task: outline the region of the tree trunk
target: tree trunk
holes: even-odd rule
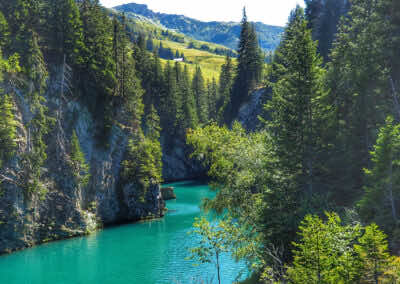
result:
[[[221,284],[220,271],[219,257],[219,253],[217,250],[216,255],[216,259],[217,269],[218,283]]]
[[[389,179],[388,190],[390,205],[391,203],[392,216],[395,222],[396,224],[397,222],[397,212],[394,198],[393,193],[393,183],[392,179],[393,173],[393,166],[392,159],[390,159],[389,174]]]

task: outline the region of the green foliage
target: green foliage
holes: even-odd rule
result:
[[[228,117],[224,117],[225,111],[230,102],[230,96],[232,91],[233,81],[233,66],[231,57],[227,56],[224,64],[221,68],[219,83],[219,98],[216,104],[217,111],[218,115],[218,121],[222,124],[229,119]]]
[[[16,140],[15,142],[17,131],[16,126],[17,126],[13,112],[14,108],[14,102],[12,97],[4,93],[4,89],[2,89],[3,86],[8,89],[9,82],[7,82],[10,76],[11,75],[20,71],[18,60],[18,55],[14,55],[7,60],[2,60],[1,48],[0,50],[0,170],[3,166],[3,163],[8,161],[15,153],[16,146]]]
[[[395,263],[395,259],[391,258],[388,249],[386,235],[378,229],[377,225],[372,224],[364,228],[358,225],[354,226],[350,225],[342,225],[339,216],[334,213],[332,214],[326,214],[327,220],[325,221],[317,216],[308,215],[301,224],[299,234],[301,238],[300,242],[295,243],[294,258],[293,263],[287,268],[287,278],[290,283],[392,283],[387,282],[391,276],[384,276],[384,272],[392,269],[396,272]]]
[[[79,9],[75,0],[51,0],[48,4],[49,8],[48,15],[48,27],[51,41],[55,51],[59,56],[61,61],[63,59],[63,55],[67,55],[67,62],[76,66],[82,65],[84,60],[82,56],[85,51],[84,48],[83,37],[82,22]]]
[[[243,11],[243,17],[241,25],[241,32],[238,50],[238,64],[232,92],[231,99],[228,106],[225,110],[226,114],[224,115],[228,118],[226,122],[229,123],[234,120],[242,103],[249,100],[251,93],[260,82],[262,77],[262,72],[264,63],[258,42],[254,26],[248,22],[245,8]]]
[[[370,152],[373,165],[370,169],[365,169],[365,173],[367,177],[367,184],[365,187],[365,193],[358,205],[361,217],[367,222],[376,222],[390,234],[398,227],[398,212],[400,193],[399,183],[400,173],[400,162],[399,158],[400,152],[400,125],[395,124],[392,117],[388,117],[384,126],[380,128],[377,140],[373,151]]]
[[[198,65],[196,69],[192,82],[192,89],[195,99],[196,99],[197,113],[199,120],[200,123],[204,123],[208,121],[208,115],[209,111],[207,101],[207,94],[206,92],[204,79],[202,74],[201,69]]]
[[[287,276],[291,283],[356,283],[359,277],[359,271],[358,266],[360,263],[352,245],[355,240],[361,235],[361,229],[359,225],[353,226],[343,226],[338,215],[334,214],[326,214],[327,219],[325,222],[317,216],[307,215],[299,227],[300,242],[294,244],[295,247],[293,264],[287,269]]]
[[[367,282],[372,282],[379,283],[379,279],[387,268],[390,260],[390,255],[388,252],[388,246],[385,234],[379,230],[376,224],[372,223],[372,224],[366,227],[363,236],[358,239],[358,244],[354,245],[355,250],[360,258],[362,264],[361,273],[362,275],[361,280]]]
[[[189,74],[186,65],[184,68],[184,72],[180,75],[177,76],[182,78],[179,80],[180,97],[182,101],[181,110],[181,116],[179,120],[179,128],[181,134],[185,135],[188,128],[189,129],[194,129],[198,124],[200,120],[198,114],[201,114],[204,119],[204,115],[207,115],[207,111],[204,107],[204,99],[205,95],[204,90],[204,86],[198,85],[200,88],[196,91],[194,88],[197,83],[195,83],[196,78],[193,81],[193,91],[190,87],[189,82]],[[201,96],[200,98],[196,96]]]
[[[191,255],[188,259],[197,259],[202,263],[214,263],[217,269],[218,283],[221,283],[221,265],[220,261],[221,254],[229,251],[229,240],[232,236],[227,228],[229,226],[227,222],[221,221],[216,224],[211,224],[206,218],[202,217],[203,218],[196,218],[196,220],[193,224],[193,230],[189,233],[197,235],[200,239],[199,242],[199,246],[190,249]]]
[[[268,174],[264,166],[270,157],[270,150],[264,142],[268,139],[264,133],[254,133],[248,134],[238,123],[234,123],[232,131],[224,127],[219,127],[214,123],[202,129],[198,128],[188,132],[187,141],[194,149],[194,156],[201,157],[209,168],[208,174],[211,179],[210,185],[217,193],[213,200],[205,200],[203,206],[206,210],[214,210],[220,214],[227,212],[237,223],[241,231],[240,237],[237,236],[236,241],[233,245],[235,256],[248,262],[248,266],[252,268],[260,263],[262,259],[260,218],[264,205],[262,201],[262,195],[265,188],[265,179]]]
[[[218,116],[217,111],[217,103],[219,95],[218,94],[218,86],[216,81],[214,77],[211,83],[209,82],[207,87],[207,91],[208,111],[208,120],[211,121],[217,121]]]
[[[232,23],[216,22],[208,23],[185,17],[174,15],[156,13],[148,9],[143,9],[143,7],[134,3],[118,6],[115,8],[119,11],[124,12],[128,15],[132,13],[132,18],[137,18],[136,14],[141,15],[141,18],[146,18],[140,24],[150,30],[154,34],[156,29],[147,23],[159,22],[170,30],[163,33],[165,35],[173,34],[171,38],[176,37],[176,41],[181,40],[180,37],[170,31],[171,30],[176,30],[183,34],[202,41],[211,42],[223,45],[232,49],[235,49],[240,35],[239,28],[239,23]],[[282,27],[266,25],[259,22],[255,24],[258,38],[260,39],[260,44],[264,50],[274,50],[279,43],[280,38],[282,31]]]
[[[140,187],[138,189],[141,194],[141,201],[144,202],[147,191],[150,185],[160,183],[162,180],[162,153],[160,144],[158,140],[154,140],[143,136],[136,140],[130,140],[128,147],[126,158],[122,163],[123,168],[122,173],[123,183],[125,184],[132,183]]]
[[[13,102],[10,96],[2,94],[0,97],[0,168],[2,168],[4,162],[7,162],[15,153],[16,143],[15,138],[16,140],[16,124],[15,119],[13,113]]]
[[[9,42],[9,38],[10,34],[8,24],[6,19],[1,11],[0,12],[0,36],[1,34],[0,41],[0,49],[3,49]]]
[[[71,164],[73,172],[74,175],[77,181],[78,186],[82,186],[83,187],[87,186],[88,183],[90,178],[90,170],[89,166],[86,162],[84,154],[81,149],[79,141],[75,131],[73,131],[71,139],[70,154]]]
[[[289,253],[290,242],[296,237],[295,233],[300,221],[306,213],[318,210],[325,201],[319,197],[320,184],[318,179],[323,167],[317,159],[318,155],[323,147],[320,143],[320,136],[323,130],[324,120],[322,103],[326,93],[324,89],[323,81],[325,72],[321,67],[321,59],[316,53],[316,44],[311,37],[311,31],[307,27],[303,9],[299,7],[292,13],[281,44],[275,54],[269,79],[272,92],[272,97],[265,107],[267,111],[265,118],[267,128],[271,135],[271,141],[274,152],[274,161],[270,163],[270,171],[276,172],[273,179],[268,180],[268,186],[271,190],[266,193],[264,197],[267,206],[264,212],[266,233],[266,243],[271,242],[276,245],[285,247],[287,253]]]

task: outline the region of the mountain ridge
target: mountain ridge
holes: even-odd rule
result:
[[[228,22],[218,21],[213,21],[207,22],[191,18],[184,15],[170,14],[155,12],[149,8],[146,4],[129,3],[113,7],[114,10],[127,13],[127,17],[137,15],[148,18],[148,19],[169,29],[177,31],[198,40],[205,41],[213,43],[220,44],[232,49],[236,49],[239,41],[240,29],[240,23],[232,21]],[[261,22],[253,22],[258,36],[261,48],[265,51],[269,52],[275,50],[279,43],[283,32],[283,27],[268,25]]]

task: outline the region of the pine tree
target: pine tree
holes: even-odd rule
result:
[[[113,122],[113,113],[111,101],[111,97],[115,92],[117,81],[115,76],[116,64],[114,60],[113,37],[113,26],[108,16],[101,6],[98,0],[81,0],[80,5],[81,16],[83,25],[83,35],[85,48],[84,57],[84,68],[80,70],[80,75],[82,87],[86,91],[84,94],[86,101],[96,102],[90,104],[90,109],[95,115],[97,120],[101,121],[100,126],[97,132],[97,136],[102,138],[101,140],[104,146],[108,145],[108,138]],[[87,90],[96,90],[96,92],[90,91]],[[95,94],[95,97],[89,97]]]
[[[373,164],[372,168],[364,170],[367,177],[367,183],[364,196],[358,204],[361,216],[366,223],[375,222],[379,224],[386,232],[391,233],[398,225],[398,212],[400,204],[400,187],[398,186],[400,179],[400,161],[399,157],[400,153],[400,125],[395,124],[392,117],[388,117],[384,126],[380,129],[377,141],[373,151],[371,151],[371,160]]]
[[[10,33],[7,21],[0,9],[0,12],[0,50],[2,50],[8,43],[9,45],[9,39]]]
[[[14,155],[16,146],[16,140],[15,142],[17,132],[16,129],[16,124],[13,112],[13,102],[10,96],[4,94],[0,94],[0,170],[2,167],[4,162],[7,162],[9,158],[10,158]]]
[[[362,275],[361,281],[368,283],[381,283],[380,278],[383,273],[387,268],[389,264],[390,256],[388,252],[388,246],[385,234],[380,231],[377,225],[373,223],[365,228],[363,236],[358,239],[358,244],[355,245],[355,249],[361,261],[362,265],[361,271]]]
[[[75,131],[74,130],[72,134],[71,141],[70,151],[71,165],[73,170],[73,174],[77,180],[78,187],[79,186],[85,187],[88,184],[90,176],[89,170],[89,166],[86,162],[86,160],[84,154],[81,149],[79,141]]]
[[[233,68],[231,56],[227,55],[226,58],[225,63],[222,65],[220,74],[219,87],[218,91],[219,93],[219,98],[216,104],[217,111],[218,117],[218,121],[222,124],[229,119],[228,117],[224,117],[225,110],[230,102],[230,96],[232,91],[233,79]]]
[[[177,103],[179,95],[178,93],[177,76],[176,71],[181,69],[172,68],[168,61],[164,71],[165,75],[164,77],[165,81],[165,92],[162,93],[162,97],[160,99],[160,114],[161,124],[163,132],[172,135],[175,133],[177,123],[178,111],[178,107]]]
[[[158,140],[160,137],[161,128],[160,125],[160,119],[158,115],[156,110],[153,105],[151,105],[149,114],[146,117],[145,126],[146,124],[146,133],[145,131],[146,136],[153,140]]]
[[[308,201],[318,192],[314,185],[319,181],[316,173],[320,170],[316,161],[317,155],[320,151],[319,138],[323,125],[320,107],[320,101],[326,94],[323,85],[324,71],[320,66],[322,62],[316,52],[317,46],[311,37],[311,32],[307,27],[303,9],[298,6],[291,16],[289,24],[285,32],[282,42],[275,55],[273,70],[277,70],[277,74],[271,73],[272,97],[266,106],[269,117],[266,117],[268,127],[271,132],[271,140],[276,158],[275,168],[277,168],[276,179],[268,186],[273,189],[265,195],[267,206],[265,214],[266,222],[275,228],[269,233],[272,242],[284,242],[285,247],[290,246],[290,240],[294,237],[298,222],[303,218],[305,211],[313,210],[307,207]],[[284,240],[281,235],[289,238]],[[290,213],[286,210],[291,207]],[[280,203],[283,198],[285,203]]]
[[[197,115],[200,123],[206,123],[208,120],[208,115],[207,94],[205,88],[204,78],[203,77],[201,69],[199,66],[196,66],[195,73],[192,82],[192,91],[195,98],[196,102]]]
[[[179,120],[180,132],[183,137],[186,133],[186,129],[194,129],[197,125],[199,121],[197,114],[196,101],[192,90],[190,87],[190,83],[189,73],[186,65],[185,65],[180,82],[179,86],[181,93],[182,104],[181,109],[181,115]]]
[[[337,214],[327,214],[327,221],[323,221],[320,217],[307,215],[299,227],[300,241],[295,243],[293,264],[288,268],[287,276],[291,283],[355,283],[358,281],[360,274],[358,267],[359,263],[352,245],[360,234],[360,226],[342,226],[341,220]]]
[[[384,119],[388,114],[395,113],[399,117],[399,109],[397,97],[392,87],[396,90],[397,83],[395,79],[397,75],[394,66],[400,62],[395,54],[399,52],[393,46],[396,32],[391,29],[397,26],[391,25],[388,17],[393,9],[394,1],[376,1],[372,0],[362,1],[356,0],[352,3],[347,19],[340,25],[338,35],[331,54],[332,59],[327,76],[328,86],[331,90],[327,104],[332,108],[332,127],[329,142],[332,146],[330,152],[330,156],[326,161],[326,166],[331,175],[328,181],[338,201],[350,204],[359,199],[365,180],[363,169],[369,166],[369,154],[375,142],[378,127],[384,123]]]
[[[238,64],[233,89],[229,106],[225,109],[227,120],[227,122],[231,122],[236,116],[241,104],[249,99],[251,92],[261,80],[261,77],[263,62],[254,26],[247,19],[246,11],[244,8],[243,13],[243,18],[241,24],[241,29],[240,40],[238,50]]]
[[[213,78],[212,82],[208,84],[207,92],[208,96],[208,120],[211,121],[217,121],[217,110],[218,92],[218,87],[215,78]]]
[[[79,66],[84,63],[82,55],[84,49],[82,23],[78,6],[74,0],[53,0],[49,1],[50,13],[48,21],[49,25],[50,40],[52,41],[56,53],[60,54],[61,61],[66,54],[68,64]]]

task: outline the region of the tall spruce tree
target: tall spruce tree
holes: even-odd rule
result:
[[[238,49],[238,62],[234,84],[230,102],[225,111],[226,122],[229,123],[235,118],[242,103],[248,100],[251,92],[261,80],[261,76],[263,65],[263,61],[256,34],[254,25],[249,22],[248,21],[245,8],[243,10],[243,18],[241,24],[241,31]]]
[[[209,82],[207,87],[208,105],[208,118],[211,122],[212,121],[216,122],[217,120],[218,115],[217,114],[217,107],[216,107],[218,99],[218,87],[215,78],[213,78],[211,82]]]
[[[367,182],[365,188],[365,192],[361,200],[358,204],[361,217],[366,223],[374,222],[381,226],[388,234],[392,235],[393,231],[397,229],[399,224],[400,190],[399,184],[400,178],[400,161],[399,157],[400,153],[400,125],[395,124],[392,117],[388,117],[384,126],[380,129],[377,141],[373,151],[371,151],[371,158],[373,165],[370,169],[364,169],[367,178]]]
[[[228,120],[228,117],[224,117],[224,114],[228,114],[225,110],[228,106],[230,102],[230,98],[232,90],[233,80],[233,74],[234,68],[231,57],[227,55],[224,63],[221,68],[219,83],[218,89],[219,97],[216,106],[218,118],[219,123],[223,124],[224,122]]]
[[[55,51],[59,58],[60,63],[64,62],[62,57],[67,56],[67,64],[79,66],[84,63],[82,55],[84,51],[82,23],[78,6],[74,0],[53,0],[48,2],[49,10],[48,27],[50,36],[49,38]]]
[[[181,76],[181,81],[180,79],[179,85],[181,96],[181,100],[182,100],[180,116],[179,123],[180,132],[182,136],[186,136],[186,129],[194,129],[198,125],[199,119],[197,114],[197,110],[196,105],[197,107],[195,96],[194,98],[194,93],[190,86],[190,80],[187,65],[185,65],[184,70]]]
[[[316,159],[319,149],[319,133],[322,128],[322,124],[319,105],[321,98],[325,96],[323,85],[324,71],[320,66],[322,62],[316,52],[318,44],[312,40],[311,31],[307,27],[303,8],[297,7],[292,13],[281,44],[275,55],[275,69],[279,71],[279,76],[272,74],[273,81],[277,79],[272,85],[272,99],[265,105],[271,119],[267,124],[270,131],[273,146],[276,157],[276,166],[279,170],[276,176],[280,176],[278,183],[273,182],[269,185],[272,190],[265,195],[268,206],[265,213],[266,219],[266,228],[274,228],[266,234],[272,243],[278,244],[282,241],[286,247],[290,245],[290,240],[294,238],[299,219],[303,218],[304,210],[308,211],[306,200],[310,200],[317,191],[316,187],[317,179],[317,168]],[[283,205],[280,201],[283,197],[286,201]],[[284,240],[281,235],[289,238]],[[287,210],[289,206],[291,210]]]
[[[207,93],[205,87],[204,79],[202,73],[201,68],[197,65],[195,71],[194,76],[192,82],[192,91],[196,101],[197,114],[200,123],[206,123],[208,120],[208,114]]]

